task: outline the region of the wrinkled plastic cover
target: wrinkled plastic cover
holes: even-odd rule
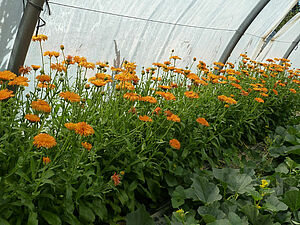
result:
[[[264,8],[251,24],[248,28],[245,33],[240,40],[233,51],[228,61],[236,61],[240,54],[246,52],[250,58],[254,59],[258,56],[265,44],[267,38],[276,28],[292,8],[297,4],[298,0],[271,0]]]
[[[44,50],[59,50],[59,45],[64,44],[67,54],[85,56],[90,62],[103,61],[109,61],[111,65],[117,57],[115,52],[120,51],[120,63],[124,59],[135,62],[140,66],[150,67],[153,62],[167,61],[173,48],[175,50],[175,54],[183,58],[180,66],[191,65],[193,56],[210,64],[220,57],[236,30],[260,0],[181,0],[153,0],[149,1],[133,0],[95,0],[91,1],[73,0],[51,0],[50,4],[52,15],[42,14],[47,23],[45,27],[41,28],[39,32],[49,36],[49,40],[44,45]],[[40,63],[40,57],[37,43],[32,43],[28,55],[26,62],[34,64]],[[108,14],[62,6],[53,3],[59,3],[99,11],[112,13]],[[203,29],[207,27],[212,29]]]
[[[299,35],[300,33],[300,13],[299,13],[293,17],[285,26],[280,29],[278,33],[274,36],[261,53],[258,57],[258,60],[265,60],[269,58],[280,57],[282,57],[286,52]],[[297,48],[293,53],[292,51],[291,58],[289,59],[293,59],[292,64],[293,62],[293,67],[297,67],[296,68],[300,67],[299,56],[299,52]]]
[[[23,4],[21,0],[0,0],[0,69],[2,70],[6,69],[8,64],[11,53],[18,28],[23,10]]]

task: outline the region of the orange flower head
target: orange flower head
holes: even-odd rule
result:
[[[75,129],[75,133],[82,135],[87,136],[91,135],[95,133],[93,128],[85,122],[80,122],[76,124]]]
[[[175,149],[179,150],[181,146],[179,141],[176,139],[171,139],[169,142],[170,146]]]
[[[73,92],[65,91],[67,92],[62,92],[58,95],[64,99],[69,101],[70,102],[80,102],[81,98],[79,95]]]
[[[43,157],[43,163],[46,165],[51,162],[50,158],[48,157]]]
[[[277,94],[278,96],[278,91],[274,89],[272,90],[276,96]]]
[[[49,75],[41,74],[42,75],[38,75],[36,78],[38,81],[44,83],[44,82],[48,82],[48,84],[51,80],[51,77]]]
[[[291,92],[295,94],[297,93],[295,89],[289,89],[290,91]]]
[[[161,112],[161,108],[160,107],[156,107],[153,112],[154,113],[157,115],[159,115]]]
[[[23,86],[28,86],[28,82],[29,82],[27,77],[19,76],[17,77],[13,80],[8,83],[8,85],[12,85]]]
[[[51,109],[50,105],[45,101],[43,100],[38,99],[37,101],[32,101],[31,106],[34,110],[43,112],[48,113],[50,113]]]
[[[203,125],[204,126],[208,126],[206,127],[210,126],[208,122],[207,122],[205,118],[199,117],[201,118],[197,118],[196,120],[198,123]]]
[[[2,89],[4,90],[0,90],[0,101],[14,96],[13,93],[13,91],[6,89]]]
[[[37,70],[41,67],[38,65],[31,65],[32,69],[36,71]]]
[[[91,150],[92,146],[93,145],[87,142],[82,142],[81,145],[86,149],[89,151]]]
[[[111,178],[114,182],[115,187],[116,186],[120,184],[120,175],[118,174],[117,176],[116,171],[111,177]]]
[[[15,78],[18,76],[10,71],[0,71],[0,80],[6,80],[6,81],[15,79]]]
[[[139,116],[139,118],[141,121],[148,122],[152,122],[153,120],[149,117],[146,115],[142,116]]]
[[[187,97],[190,98],[199,98],[199,95],[196,93],[192,91],[187,91],[183,94]]]
[[[40,122],[40,117],[36,115],[32,114],[27,114],[25,115],[25,119],[26,119],[31,122]]]
[[[67,129],[71,130],[75,130],[75,128],[77,124],[75,123],[65,123],[64,125]]]
[[[171,116],[167,116],[167,120],[169,120],[175,122],[180,122],[181,121],[179,117],[177,115],[173,114]]]
[[[48,134],[44,133],[41,133],[37,135],[33,138],[34,140],[33,145],[34,145],[38,148],[43,147],[49,149],[47,148],[51,148],[57,145],[55,138]]]
[[[19,70],[19,74],[21,74],[25,75],[30,73],[31,69],[30,67],[26,66],[20,66]]]
[[[255,98],[255,102],[256,101],[260,103],[264,103],[264,100],[260,98]]]

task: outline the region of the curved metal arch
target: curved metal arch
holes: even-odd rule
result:
[[[242,23],[240,25],[236,31],[235,32],[233,36],[224,50],[218,61],[224,63],[226,63],[230,55],[237,44],[241,38],[244,34],[247,29],[257,16],[263,9],[271,0],[261,0],[252,10]]]

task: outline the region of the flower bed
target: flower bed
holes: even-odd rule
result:
[[[113,224],[124,219],[128,213],[132,213],[143,204],[151,211],[158,207],[162,201],[171,199],[168,190],[183,183],[199,182],[208,186],[212,186],[207,179],[191,176],[195,170],[230,165],[237,165],[249,145],[262,141],[276,126],[286,124],[299,108],[299,81],[300,70],[291,69],[287,59],[269,59],[267,64],[256,62],[243,55],[239,65],[216,63],[214,68],[208,67],[204,62],[194,59],[190,67],[196,66],[196,70],[177,68],[178,56],[171,55],[170,60],[163,63],[153,63],[153,67],[145,69],[137,75],[135,63],[125,61],[121,68],[110,67],[108,63],[98,62],[96,64],[89,62],[83,57],[67,55],[62,45],[61,52],[48,51],[43,53],[41,66],[21,67],[19,77],[8,71],[0,71],[0,190],[0,220],[4,224],[99,224],[108,223]],[[46,40],[45,35],[32,38],[42,45],[42,41]],[[88,79],[84,77],[89,69],[95,74]],[[25,94],[30,79],[34,88]],[[17,88],[15,93],[9,90],[10,86]],[[215,175],[216,179],[223,181],[219,175]]]

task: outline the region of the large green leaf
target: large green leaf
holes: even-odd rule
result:
[[[80,218],[84,219],[85,221],[92,222],[95,220],[95,215],[92,210],[88,207],[81,201],[79,204],[79,214]]]
[[[261,215],[256,207],[252,205],[247,205],[242,208],[242,212],[246,215],[248,219],[251,223],[251,224],[256,225],[261,225],[259,224],[266,225],[273,225],[273,223],[271,221],[271,215]]]
[[[241,174],[238,169],[226,168],[219,169],[213,168],[213,173],[215,178],[227,184],[227,186],[231,191],[236,192],[240,194],[244,194],[246,192],[253,190],[252,178],[249,175],[245,174]]]
[[[10,225],[8,221],[0,217],[0,224],[3,225]]]
[[[154,225],[154,221],[153,220],[150,216],[148,212],[146,210],[144,206],[142,206],[142,207],[133,212],[129,214],[127,214],[126,219],[126,225]]]
[[[288,208],[288,206],[279,200],[278,199],[276,196],[272,195],[266,199],[266,202],[265,207],[269,210],[274,212],[283,211],[287,210]]]
[[[285,193],[283,201],[292,211],[298,211],[296,210],[300,209],[300,191],[298,190],[291,190],[293,191],[289,191]]]
[[[216,221],[216,220],[225,218],[225,213],[221,210],[219,208],[220,205],[219,202],[213,202],[215,203],[205,206],[200,206],[197,211],[202,217],[206,223],[208,223]]]
[[[39,212],[42,216],[47,222],[48,224],[53,225],[61,225],[62,223],[58,215],[55,214],[51,212],[47,211],[43,211],[45,210]]]
[[[195,173],[192,179],[193,182],[191,186],[192,190],[194,190],[194,191],[198,201],[199,200],[205,203],[211,203],[215,201],[219,200],[223,197],[219,194],[219,189],[215,184],[208,182],[208,180],[204,177],[202,177],[196,174]]]
[[[28,221],[27,225],[38,225],[37,213],[36,212],[32,212],[32,210],[29,214]]]
[[[181,186],[177,186],[175,190],[173,192],[171,196],[172,197],[171,200],[172,206],[173,208],[177,208],[183,204],[184,204],[185,200],[185,195],[184,188]]]
[[[217,220],[211,223],[208,223],[208,225],[232,225],[228,219],[219,219],[221,220]]]

